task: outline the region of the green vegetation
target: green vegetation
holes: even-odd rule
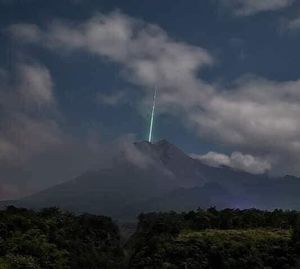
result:
[[[218,231],[205,231],[187,235],[181,236],[177,239],[169,239],[157,244],[152,250],[146,249],[136,254],[135,258],[132,262],[131,268],[212,268],[247,268],[251,269],[256,268],[296,268],[296,261],[287,235],[273,234],[269,231],[264,235],[265,231],[251,230],[252,235],[247,235],[247,231],[230,231],[226,232],[217,230]],[[258,238],[254,237],[258,234]]]
[[[94,268],[122,268],[123,253],[120,244],[120,239],[118,228],[112,222],[110,218],[100,216],[86,215],[76,216],[67,212],[63,212],[56,208],[45,209],[37,213],[26,209],[18,209],[14,207],[8,207],[7,210],[0,212],[0,269],[35,269]]]
[[[214,208],[206,210],[201,210],[180,214],[172,213],[154,213],[141,215],[139,225],[132,244],[134,248],[131,258],[129,268],[134,269],[235,269],[241,268],[246,269],[268,269],[272,268],[277,269],[300,268],[298,245],[299,238],[298,213],[294,211],[285,211],[277,210],[270,212],[255,210],[233,210],[229,209],[218,211]]]
[[[0,211],[0,269],[90,269],[204,269],[295,269],[300,268],[300,212],[276,210],[272,212],[254,210],[236,210],[228,209],[219,211],[214,208],[183,213],[152,213],[140,215],[136,231],[122,247],[125,238],[121,240],[118,228],[108,217],[90,215],[86,214],[78,216],[60,210],[56,208],[45,209],[38,212],[8,206],[6,210]],[[127,239],[128,231],[133,229],[132,225],[124,224]]]
[[[186,241],[192,239],[197,239],[206,241],[210,241],[216,243],[227,241],[239,243],[240,242],[254,243],[267,241],[271,243],[271,242],[279,240],[290,241],[291,237],[291,230],[282,230],[260,229],[234,230],[226,230],[208,229],[203,231],[192,231],[186,230],[181,232],[178,237],[178,240]]]

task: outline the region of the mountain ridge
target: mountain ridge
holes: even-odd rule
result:
[[[300,189],[300,181],[298,177],[288,176],[275,179],[266,174],[256,175],[241,171],[234,170],[229,167],[211,167],[187,155],[180,149],[166,140],[161,140],[155,143],[150,143],[146,141],[135,142],[129,153],[125,151],[119,154],[109,168],[85,172],[80,176],[14,202],[18,206],[36,208],[58,206],[72,211],[108,215],[118,219],[126,219],[135,218],[140,212],[149,211],[182,210],[190,210],[200,207],[206,208],[211,206],[241,208],[257,207],[263,209],[281,208],[286,209],[300,209],[300,199],[297,194]]]

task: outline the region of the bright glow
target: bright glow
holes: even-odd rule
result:
[[[149,136],[148,140],[150,144],[152,141],[152,136],[153,128],[154,116],[155,112],[156,100],[157,88],[155,88],[155,90],[153,98],[153,103],[151,117],[150,125]]]

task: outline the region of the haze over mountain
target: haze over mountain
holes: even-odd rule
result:
[[[87,212],[107,215],[120,219],[131,219],[141,212],[149,211],[186,210],[215,206],[219,208],[229,207],[236,208],[247,208],[254,207],[264,209],[280,208],[287,209],[300,209],[300,199],[298,195],[300,188],[300,178],[289,176],[282,178],[272,178],[265,174],[256,175],[226,167],[215,167],[209,166],[187,155],[174,145],[165,140],[152,144],[145,141],[134,143],[133,147],[136,152],[137,159],[133,161],[126,156],[126,152],[120,152],[109,168],[87,172],[74,179],[14,202],[15,205],[36,208],[57,206],[77,212]]]

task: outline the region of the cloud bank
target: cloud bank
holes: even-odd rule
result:
[[[300,94],[299,90],[300,80],[279,82],[249,75],[242,77],[227,87],[207,82],[200,77],[202,69],[211,67],[217,60],[206,49],[172,39],[165,31],[158,26],[127,16],[119,12],[114,12],[108,15],[98,14],[87,20],[79,23],[54,21],[44,28],[29,24],[22,24],[12,25],[9,29],[11,36],[19,41],[26,43],[43,46],[50,50],[69,53],[80,51],[93,54],[103,59],[119,64],[125,79],[139,86],[145,93],[146,101],[151,94],[154,85],[159,85],[159,104],[162,113],[171,113],[181,118],[188,128],[196,131],[200,138],[219,143],[228,147],[257,157],[261,160],[266,159],[271,163],[274,172],[299,174],[300,152],[300,125],[299,121],[300,109]],[[243,1],[243,7],[250,9],[244,14],[258,11],[279,9],[289,5],[291,1]]]

